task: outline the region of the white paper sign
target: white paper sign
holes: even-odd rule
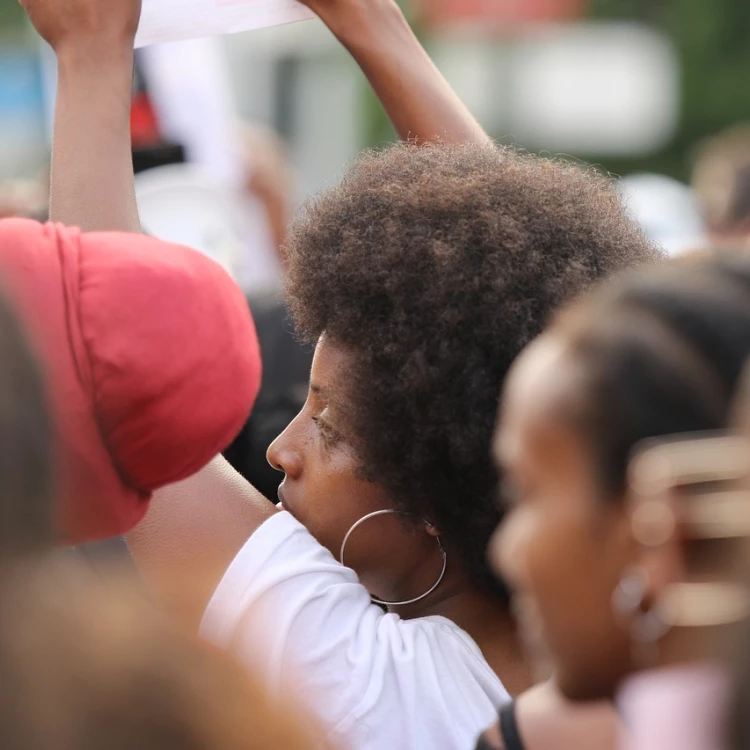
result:
[[[245,31],[302,20],[312,17],[312,13],[304,6],[294,0],[144,0],[140,26],[136,41],[136,48],[158,43],[204,37]]]

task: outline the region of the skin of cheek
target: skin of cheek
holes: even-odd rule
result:
[[[498,575],[514,586],[513,609],[515,618],[519,625],[519,632],[531,662],[536,681],[540,682],[548,680],[552,676],[553,664],[544,635],[541,622],[532,597],[528,593],[528,576],[525,563],[526,558],[527,534],[534,531],[527,522],[528,515],[519,510],[508,514],[502,525],[497,529],[490,541],[488,552],[489,562]]]
[[[286,507],[337,560],[344,537],[354,524],[369,513],[393,507],[385,492],[375,484],[360,478],[355,458],[344,444],[327,446],[317,433],[318,429],[307,406],[279,439],[277,451],[297,452],[300,469],[293,474],[288,471],[280,493]],[[361,567],[361,558],[372,558],[372,551],[367,547],[379,547],[382,525],[374,518],[360,533],[355,532],[347,546],[346,562],[356,568]],[[289,465],[292,461],[282,459],[282,465]]]
[[[575,700],[606,698],[612,694],[619,679],[629,669],[629,643],[624,631],[616,622],[612,612],[611,596],[620,578],[622,568],[613,544],[607,541],[616,535],[615,524],[604,519],[583,518],[575,513],[557,513],[549,509],[539,510],[539,521],[533,523],[525,549],[521,552],[524,563],[523,589],[529,597],[532,617],[537,617],[541,624],[540,636],[554,657],[554,667],[561,688],[568,697]]]

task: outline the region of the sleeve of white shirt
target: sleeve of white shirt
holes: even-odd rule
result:
[[[278,695],[289,689],[313,710],[335,734],[350,740],[366,725],[388,726],[406,747],[418,737],[409,738],[410,731],[418,731],[422,742],[424,727],[409,726],[416,716],[425,718],[425,724],[438,732],[442,723],[471,739],[494,720],[496,707],[508,696],[471,639],[442,617],[406,622],[374,605],[353,571],[339,564],[290,514],[283,512],[272,517],[255,532],[226,573],[205,613],[201,632],[215,644],[234,651],[261,676]]]
[[[281,691],[290,685],[303,694],[312,688],[320,697],[319,690],[335,690],[336,702],[343,707],[362,697],[362,687],[353,676],[363,677],[369,683],[368,664],[378,637],[377,628],[385,613],[373,604],[353,571],[340,565],[289,513],[281,512],[265,522],[246,544],[226,573],[204,615],[202,630],[214,643],[237,652],[258,669],[274,691]]]

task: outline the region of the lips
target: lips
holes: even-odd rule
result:
[[[277,494],[279,501],[276,507],[280,510],[288,512],[294,517],[296,517],[288,502],[285,491],[283,482],[278,489]]]

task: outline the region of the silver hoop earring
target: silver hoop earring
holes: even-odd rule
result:
[[[371,599],[374,603],[385,606],[403,606],[416,603],[424,599],[434,592],[441,584],[445,576],[447,569],[447,554],[445,549],[439,536],[436,538],[443,561],[442,570],[438,579],[434,585],[426,592],[420,596],[409,600],[397,602],[390,602],[383,600],[371,595]],[[346,565],[344,557],[346,546],[353,532],[366,521],[372,518],[389,514],[403,514],[402,511],[391,509],[384,509],[368,514],[355,523],[349,530],[345,536],[341,546],[339,561],[342,565]]]
[[[672,629],[660,616],[657,607],[652,607],[647,611],[642,610],[648,591],[648,579],[644,571],[632,570],[622,578],[612,595],[612,607],[616,620],[628,630],[633,646],[634,661],[649,665],[655,661],[658,654],[658,641]]]

